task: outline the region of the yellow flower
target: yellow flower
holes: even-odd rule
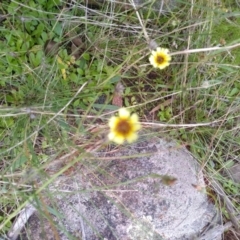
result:
[[[150,63],[156,68],[163,69],[168,66],[169,66],[171,60],[171,56],[169,54],[169,50],[167,49],[158,47],[155,52],[153,49],[152,54],[149,58]]]
[[[132,114],[125,108],[121,108],[120,107],[118,116],[112,116],[109,121],[110,132],[108,135],[109,140],[113,141],[118,144],[123,144],[125,140],[129,142],[130,143],[134,142],[137,138],[138,137],[136,132],[141,128],[141,126],[139,122],[138,117],[136,113]]]

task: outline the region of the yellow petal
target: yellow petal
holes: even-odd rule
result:
[[[108,135],[108,139],[111,141],[113,141],[114,137],[115,139],[115,134],[112,132],[111,131]]]
[[[157,68],[157,65],[154,59],[155,59],[155,56],[153,55],[152,54],[149,58],[150,63],[154,66],[153,67]]]
[[[137,114],[135,113],[133,113],[130,118],[133,123],[138,123],[138,119],[139,119]]]
[[[130,112],[125,108],[120,108],[119,111],[119,117],[122,118],[129,118],[130,114]]]
[[[162,48],[158,47],[157,50],[157,52],[162,52],[166,54],[167,56],[169,52],[169,50],[165,48]]]
[[[131,143],[137,140],[138,136],[136,133],[130,133],[132,134],[128,134],[130,135],[126,137],[126,140],[130,143]]]
[[[115,128],[116,125],[118,121],[118,118],[114,116],[113,116],[109,119],[109,123],[108,124],[111,129]]]
[[[133,130],[136,131],[140,130],[141,128],[141,127],[140,123],[135,123],[133,127]]]
[[[114,142],[118,144],[123,144],[124,142],[124,137],[120,135],[116,135],[116,134],[112,132],[108,134],[108,136],[109,140]]]
[[[131,120],[131,124],[133,127],[133,131],[137,131],[141,129],[141,126],[138,120],[138,115],[134,113],[134,114],[131,115],[130,122]]]
[[[124,137],[120,136],[116,136],[114,140],[113,141],[118,144],[123,144],[124,142]]]

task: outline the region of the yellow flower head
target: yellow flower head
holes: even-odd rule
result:
[[[121,108],[120,107],[118,116],[112,116],[109,121],[110,132],[108,135],[109,140],[113,141],[118,144],[123,144],[125,140],[129,142],[130,143],[134,142],[137,138],[138,137],[136,132],[141,128],[141,126],[139,122],[138,117],[136,113],[132,114],[125,108]]]
[[[158,47],[155,52],[153,49],[152,54],[149,58],[150,63],[156,68],[163,69],[168,66],[169,66],[171,60],[171,56],[169,54],[169,50],[167,49]]]

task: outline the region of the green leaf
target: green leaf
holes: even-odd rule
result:
[[[23,43],[23,40],[22,39],[18,39],[16,43],[16,47],[18,51],[21,50],[21,47]]]
[[[30,55],[32,56],[31,60],[34,67],[40,66],[39,65],[41,62],[41,58],[42,60],[41,55],[40,53],[39,55],[39,52],[35,54]]]
[[[109,110],[113,111],[118,109],[119,107],[114,105],[102,104],[93,104],[93,107],[99,109]]]
[[[109,80],[109,83],[115,83],[120,81],[121,80],[121,76],[118,75],[113,77]]]
[[[235,164],[233,160],[229,160],[225,162],[224,165],[225,168],[230,168]]]
[[[124,101],[126,107],[129,107],[130,106],[129,102],[127,98],[125,98]]]
[[[90,55],[87,53],[83,53],[82,56],[84,59],[88,61],[89,59],[90,61]]]
[[[80,102],[80,100],[78,99],[74,101],[73,104],[74,107],[78,107]]]
[[[71,73],[68,78],[73,82],[78,83],[79,79],[78,77],[75,73]]]
[[[43,56],[43,52],[42,51],[38,51],[36,54],[35,63],[35,67],[39,66],[41,64]]]
[[[125,90],[125,94],[128,95],[131,91],[130,87],[127,87]]]
[[[55,24],[54,23],[54,27],[53,32],[57,34],[59,36],[61,36],[63,31],[62,25],[58,22]]]
[[[48,40],[48,36],[46,32],[42,32],[41,35],[41,37],[44,43],[45,42]]]
[[[28,159],[25,155],[22,155],[18,158],[17,159],[14,163],[13,161],[12,170],[13,171],[14,171],[20,168],[26,163]]]
[[[70,132],[71,130],[71,128],[69,124],[67,123],[66,122],[64,119],[60,119],[57,121],[60,127],[67,132]]]
[[[231,96],[231,97],[239,93],[239,89],[237,88],[233,88],[230,93],[229,96]]]
[[[14,2],[11,1],[9,5],[8,4],[8,9],[7,9],[9,14],[12,15],[16,14],[17,11],[19,7],[18,3]]]
[[[34,64],[35,58],[35,54],[32,52],[30,52],[29,55],[29,59],[31,64],[34,65],[36,64]]]
[[[44,24],[40,23],[39,23],[36,29],[32,34],[32,35],[38,37],[36,38],[40,37],[45,27]]]
[[[30,46],[30,42],[29,41],[25,41],[22,46],[22,49],[20,50],[25,51],[29,50]]]
[[[77,72],[79,76],[83,76],[84,74],[84,70],[80,68],[77,68]]]

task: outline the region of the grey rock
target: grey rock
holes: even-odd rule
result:
[[[209,224],[214,225],[216,211],[214,207],[209,201],[205,193],[195,186],[205,187],[202,172],[197,162],[184,147],[155,137],[151,142],[140,142],[130,146],[121,147],[118,151],[99,152],[95,154],[96,160],[85,160],[77,174],[71,178],[61,177],[56,180],[55,187],[59,191],[52,194],[51,204],[57,209],[58,214],[52,216],[55,223],[56,229],[50,223],[40,215],[41,211],[36,215],[32,216],[26,229],[22,234],[22,239],[54,239],[57,231],[61,240],[75,239],[92,240],[102,239],[107,240],[192,240],[197,238]],[[166,181],[166,175],[178,179],[169,185],[162,184]],[[222,239],[218,236],[216,240]]]

